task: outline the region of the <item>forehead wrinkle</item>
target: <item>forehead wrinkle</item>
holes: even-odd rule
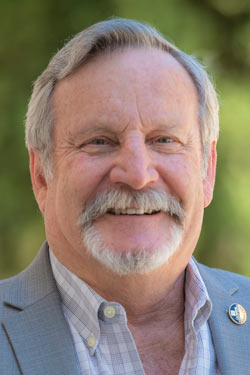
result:
[[[156,93],[160,100],[156,103],[156,106],[152,107],[150,106],[150,102],[144,100],[148,98],[145,92],[142,98],[141,83],[139,80],[138,84],[140,86],[137,93],[137,83],[135,80],[135,87],[134,92],[136,112],[139,120],[140,127],[142,128],[151,126],[152,130],[161,128],[164,130],[175,130],[179,127],[189,127],[192,113],[193,112],[192,108],[193,108],[198,120],[198,101],[196,89],[188,74],[182,67],[177,65],[179,70],[172,72],[171,79],[168,80],[169,86],[162,91],[162,87],[156,87],[154,82],[150,82],[150,91]],[[195,91],[195,103],[192,102],[190,108],[189,97],[187,94],[190,89]],[[180,104],[181,102],[184,107],[188,109],[185,114],[181,111]],[[180,83],[180,70],[183,79]],[[166,109],[166,112],[162,111],[164,105]],[[183,96],[183,91],[187,93]],[[170,107],[173,111],[169,111]],[[166,74],[169,74],[168,70]],[[190,82],[192,87],[190,88]],[[160,115],[158,110],[160,110]]]
[[[98,103],[98,94],[96,97],[96,104],[94,116],[90,114],[87,120],[88,113],[84,113],[84,119],[80,119],[83,114],[81,111],[77,120],[79,120],[79,126],[84,125],[91,121],[95,123],[96,119],[105,125],[105,130],[112,127],[114,132],[118,134],[124,134],[130,126],[139,128],[143,131],[150,131],[150,129],[157,129],[158,125],[166,123],[169,129],[182,125],[186,122],[181,119],[181,113],[168,113],[167,109],[165,114],[159,116],[159,110],[163,109],[164,102],[169,100],[173,105],[173,97],[172,92],[180,94],[180,90],[175,91],[180,73],[183,79],[181,88],[185,91],[190,90],[189,83],[191,79],[183,68],[177,64],[176,70],[176,60],[170,57],[170,66],[164,68],[167,76],[171,73],[171,77],[169,77],[169,86],[163,88],[161,73],[160,71],[155,72],[151,72],[151,63],[145,64],[148,70],[147,74],[143,71],[138,73],[134,68],[134,63],[130,60],[135,56],[131,55],[129,60],[130,64],[126,60],[126,72],[127,66],[132,67],[133,77],[131,82],[125,82],[125,86],[120,86],[120,80],[115,80],[115,77],[110,77],[114,90],[108,93],[102,91],[102,95],[99,99],[100,103]],[[152,95],[161,100],[150,103]],[[179,95],[177,95],[175,102],[178,110]],[[127,58],[126,52],[121,54]],[[185,101],[183,106],[187,107]],[[155,56],[153,61],[159,56]],[[124,60],[122,67],[124,70]],[[84,83],[86,78],[84,73]],[[159,86],[155,83],[159,81]],[[63,105],[62,111],[65,109]]]
[[[118,129],[117,124],[111,122],[109,123],[97,124],[89,122],[91,123],[87,124],[84,128],[80,127],[79,129],[72,131],[69,128],[67,131],[67,137],[70,143],[71,142],[75,142],[77,136],[78,137],[82,137],[80,136],[88,137],[92,135],[103,135],[101,134],[107,135],[109,134],[113,136],[114,135],[119,135],[124,133],[125,131],[123,130],[129,125],[125,125],[124,129]]]

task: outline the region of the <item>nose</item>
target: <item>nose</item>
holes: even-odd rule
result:
[[[110,181],[115,184],[123,184],[129,186],[135,190],[139,190],[144,188],[158,180],[159,176],[158,172],[155,167],[147,145],[142,137],[135,137],[129,140],[122,146],[118,152],[116,157],[115,162],[110,172]]]

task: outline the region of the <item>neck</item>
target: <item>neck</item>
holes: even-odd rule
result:
[[[85,253],[85,260],[82,259],[82,254],[73,253],[67,252],[54,252],[59,261],[80,278],[84,280],[87,284],[101,296],[108,301],[118,302],[125,308],[129,322],[133,322],[133,324],[141,324],[149,319],[163,314],[171,321],[171,317],[174,319],[178,314],[184,310],[184,279],[185,269],[189,259],[183,258],[178,254],[170,259],[168,263],[147,274],[133,274],[122,276],[109,270],[89,255]],[[57,247],[50,246],[53,250]]]
[[[136,274],[121,276],[106,270],[107,269],[98,270],[99,265],[95,268],[96,272],[91,278],[86,277],[82,277],[96,292],[108,301],[114,301],[120,303],[125,309],[127,314],[128,322],[134,325],[141,325],[148,324],[148,320],[159,319],[162,315],[169,323],[181,314],[183,315],[184,307],[184,283],[185,267],[179,269],[173,266],[169,263],[148,274]]]

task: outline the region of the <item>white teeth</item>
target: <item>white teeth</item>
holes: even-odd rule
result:
[[[126,209],[112,209],[110,212],[117,215],[139,215],[150,214],[155,212],[154,210],[150,210],[144,211],[143,208],[134,209],[132,208],[128,208]]]
[[[126,211],[127,211],[127,214],[132,214],[130,215],[137,214],[137,210],[128,208]]]

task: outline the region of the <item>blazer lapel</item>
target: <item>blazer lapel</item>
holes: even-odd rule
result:
[[[250,285],[249,280],[238,275],[234,275],[225,271],[213,270],[199,264],[199,269],[206,286],[213,305],[212,313],[209,319],[209,324],[212,336],[218,363],[221,374],[231,375],[238,374],[250,374],[250,298]],[[248,314],[248,318],[245,324],[241,325],[234,324],[230,319],[227,312],[229,307],[232,303],[237,303],[243,306]],[[238,279],[238,283],[234,282]]]
[[[9,293],[5,300],[5,312],[2,324],[17,361],[19,369],[24,375],[65,374],[78,375],[77,364],[77,360],[70,331],[62,310],[60,298],[57,289],[52,273],[49,260],[47,244],[45,245],[32,265],[25,271],[17,277],[14,280]]]

